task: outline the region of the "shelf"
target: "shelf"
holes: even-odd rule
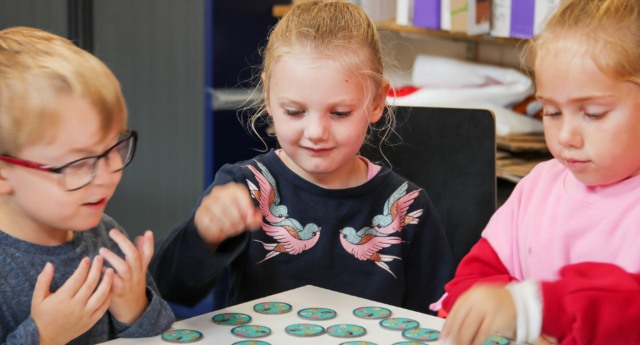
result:
[[[527,40],[512,38],[495,37],[488,35],[483,35],[471,36],[461,33],[452,33],[448,31],[430,29],[400,25],[392,21],[385,21],[376,23],[378,30],[383,30],[397,32],[402,32],[437,37],[456,40],[491,43],[498,44],[517,45],[525,42]],[[275,17],[282,17],[291,9],[292,5],[274,5],[272,9],[272,15]]]
[[[443,38],[456,40],[481,42],[499,44],[504,44],[513,45],[524,44],[526,40],[511,38],[494,37],[489,35],[484,35],[470,36],[463,33],[454,33],[447,31],[422,28],[417,27],[400,25],[391,21],[387,21],[383,22],[378,22],[376,27],[380,30],[384,30],[396,32],[402,32],[423,35]]]

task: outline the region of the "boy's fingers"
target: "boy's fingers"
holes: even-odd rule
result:
[[[90,269],[87,277],[83,285],[79,289],[73,298],[78,298],[81,300],[86,301],[91,295],[95,289],[99,281],[103,265],[103,258],[99,255],[94,258],[93,263]]]
[[[103,247],[99,251],[100,255],[113,267],[118,275],[124,279],[129,279],[131,275],[131,269],[128,263],[119,256],[114,253],[108,249]]]
[[[93,312],[98,309],[104,304],[105,300],[108,301],[110,298],[110,292],[114,277],[113,269],[110,268],[105,271],[105,273],[98,287],[89,298],[86,304],[86,308],[89,312]]]
[[[116,229],[112,229],[108,235],[117,243],[119,247],[122,251],[125,256],[126,261],[130,264],[131,268],[135,270],[141,267],[140,257],[137,249],[126,236]]]
[[[42,271],[39,275],[36,282],[32,299],[32,302],[40,303],[50,295],[50,286],[54,273],[54,268],[52,264],[48,262],[45,266]]]
[[[140,255],[141,259],[142,268],[146,269],[153,255],[154,249],[154,242],[153,233],[149,230],[147,230],[142,237],[138,237],[136,240],[136,247]]]
[[[78,267],[75,271],[60,288],[56,293],[62,293],[70,298],[74,296],[78,290],[82,285],[84,283],[87,276],[90,264],[89,258],[85,257],[81,261]]]

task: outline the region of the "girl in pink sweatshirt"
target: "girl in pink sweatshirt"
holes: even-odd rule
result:
[[[498,333],[517,342],[573,344],[640,344],[640,0],[565,0],[545,29],[528,47],[528,57],[535,71],[538,98],[544,105],[544,126],[546,142],[555,159],[539,165],[517,185],[509,200],[492,217],[479,242],[459,265],[455,279],[446,286],[447,296],[441,305],[449,313],[442,335],[454,344],[481,344],[491,333]]]

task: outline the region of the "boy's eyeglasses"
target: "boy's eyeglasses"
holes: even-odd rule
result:
[[[68,191],[75,191],[87,185],[94,179],[98,162],[100,159],[104,158],[109,168],[112,172],[117,172],[125,168],[131,161],[134,155],[138,136],[136,131],[130,130],[125,134],[120,136],[117,143],[101,155],[83,158],[72,162],[60,167],[55,167],[20,159],[5,155],[0,156],[0,160],[9,163],[33,169],[61,174],[64,186]]]

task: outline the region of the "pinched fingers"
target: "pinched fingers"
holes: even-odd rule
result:
[[[84,283],[87,277],[90,264],[89,258],[85,257],[81,261],[78,267],[75,271],[60,288],[56,293],[64,296],[69,299],[73,297]]]
[[[45,266],[42,271],[39,275],[36,282],[32,299],[32,304],[39,304],[50,295],[50,286],[54,273],[54,266],[48,262]]]
[[[135,240],[135,246],[139,253],[141,259],[142,267],[146,270],[150,262],[154,252],[154,239],[153,234],[150,230],[146,230],[143,236],[138,236]]]
[[[123,280],[130,280],[132,276],[132,272],[131,268],[127,262],[119,256],[108,249],[103,247],[99,251],[100,255],[112,266],[118,276]]]
[[[97,314],[99,319],[106,311],[109,305],[111,296],[110,292],[114,277],[113,269],[109,268],[104,271],[104,274],[102,280],[100,284],[93,294],[89,298],[86,305],[86,309],[90,312],[92,312],[92,320]]]
[[[114,242],[116,242],[122,251],[125,256],[125,259],[133,271],[138,271],[142,266],[142,261],[138,250],[135,246],[126,236],[116,229],[112,229],[109,233],[109,235]],[[120,274],[119,270],[118,272],[119,276]]]
[[[99,256],[94,257],[93,263],[90,269],[86,279],[82,285],[77,291],[73,298],[83,301],[88,300],[91,295],[94,291],[100,279],[100,275],[102,270],[103,261],[103,257]]]

